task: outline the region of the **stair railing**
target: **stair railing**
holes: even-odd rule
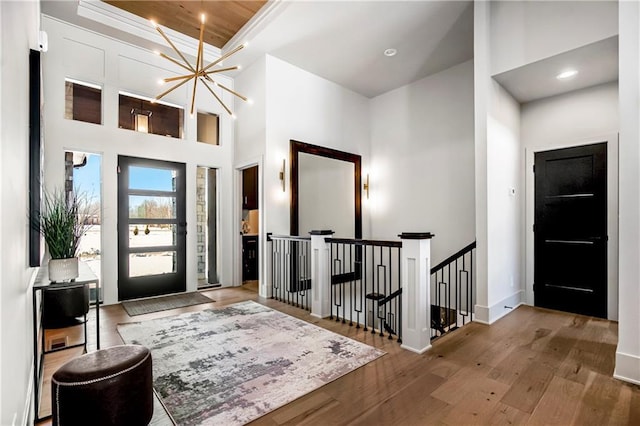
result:
[[[413,238],[409,233],[400,235],[402,241],[362,240],[326,237],[323,233],[331,231],[314,231],[310,237],[267,235],[271,243],[270,258],[271,297],[310,311],[312,315],[321,318],[327,317],[392,339],[396,337],[399,342],[403,341],[403,329],[409,327],[403,347],[421,353],[429,347],[428,340],[441,336],[460,327],[473,319],[473,307],[475,303],[475,279],[474,268],[476,242],[472,243],[432,268],[418,266],[419,259],[429,259],[429,249],[405,240],[430,239],[433,235],[425,233]],[[428,323],[430,319],[431,331],[420,332],[415,324]],[[422,270],[431,272],[425,278],[418,278]],[[424,291],[420,289],[420,279],[427,283]],[[427,299],[427,311],[420,307],[425,307],[422,297]],[[410,270],[405,277],[401,277],[401,271]],[[407,317],[403,324],[403,312]],[[403,241],[409,245],[403,248]]]
[[[331,286],[330,294],[331,312],[330,318],[369,331],[384,336],[386,332],[390,340],[395,336],[401,344],[402,305],[400,297],[402,293],[400,269],[402,242],[335,238],[324,239],[330,246],[330,264]]]
[[[309,311],[311,310],[311,237],[285,236],[267,234],[268,240],[271,244],[271,297],[275,299]]]
[[[441,262],[431,269],[431,338],[434,339],[460,327],[473,319],[473,314],[475,283],[474,264],[476,243],[475,241]]]

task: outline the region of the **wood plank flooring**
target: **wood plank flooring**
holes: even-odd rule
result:
[[[307,312],[273,300],[262,299],[250,288],[226,288],[203,292],[217,302],[133,317],[129,317],[118,304],[101,308],[101,342],[104,347],[123,343],[116,331],[117,323],[134,322],[226,305],[245,300],[254,300],[283,312],[384,350],[387,355],[256,420],[252,425],[492,425],[640,425],[640,388],[612,378],[617,337],[617,324],[599,319],[524,306],[520,307],[491,326],[472,323],[434,342],[431,350],[421,356],[401,349],[397,342],[327,319],[312,318]],[[48,378],[64,360],[56,354],[56,359],[46,359],[45,370]],[[93,311],[89,326],[89,349],[95,348]]]

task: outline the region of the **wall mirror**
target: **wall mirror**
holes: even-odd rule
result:
[[[307,235],[310,230],[333,230],[336,238],[362,238],[361,193],[361,156],[328,148],[291,140],[290,145],[290,172],[291,204],[290,235]]]

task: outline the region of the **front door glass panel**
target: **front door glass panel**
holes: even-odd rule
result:
[[[118,212],[119,222],[118,229],[119,253],[118,286],[120,300],[186,291],[186,237],[184,164],[121,156],[119,156],[119,201]]]

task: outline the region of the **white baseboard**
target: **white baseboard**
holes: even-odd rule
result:
[[[635,384],[640,386],[640,356],[620,352],[616,352],[616,360],[614,374],[614,378]]]
[[[477,305],[474,308],[474,317],[473,321],[488,325],[492,324],[499,319],[513,311],[517,307],[524,303],[525,294],[524,290],[520,290],[515,293],[488,307],[487,306]]]
[[[401,344],[401,348],[415,353],[418,354],[422,354],[431,349],[432,345],[429,344],[428,346],[419,350],[415,348],[404,345],[406,344]]]

